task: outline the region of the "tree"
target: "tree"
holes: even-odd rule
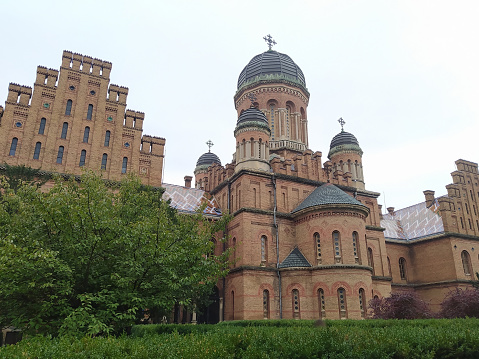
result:
[[[449,292],[446,296],[441,304],[441,316],[445,318],[457,318],[474,317],[479,318],[479,289],[463,289],[457,288],[454,290]]]
[[[55,334],[69,332],[96,334],[118,332],[138,321],[146,311],[165,314],[177,303],[191,308],[207,298],[218,279],[226,274],[228,252],[218,256],[204,254],[213,252],[212,238],[223,230],[229,218],[225,216],[217,221],[208,221],[199,212],[195,215],[180,215],[163,200],[161,190],[143,186],[137,178],[128,177],[119,184],[106,182],[91,172],[86,172],[79,181],[57,177],[50,191],[42,192],[33,186],[23,184],[14,191],[5,179],[2,183],[3,201],[0,206],[0,325],[12,325],[27,331]]]
[[[375,319],[415,319],[432,318],[433,315],[427,303],[420,299],[417,294],[410,292],[403,292],[399,293],[393,293],[390,297],[376,298],[372,299],[369,303],[369,308],[371,309],[372,313],[371,317]]]

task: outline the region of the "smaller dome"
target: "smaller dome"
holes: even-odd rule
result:
[[[331,148],[332,148],[339,145],[354,145],[359,146],[359,142],[353,134],[343,131],[340,132],[340,133],[335,136],[334,137],[331,142],[330,147]]]
[[[200,156],[196,164],[196,167],[205,165],[209,166],[213,164],[214,163],[221,165],[221,162],[218,156],[215,154],[211,152],[207,152]]]
[[[268,125],[268,121],[264,113],[257,109],[258,108],[251,107],[241,113],[237,121],[237,126],[241,123],[250,122],[256,122],[260,123],[264,122],[267,126]]]

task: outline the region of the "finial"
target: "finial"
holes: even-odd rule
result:
[[[341,132],[344,132],[344,128],[343,127],[346,122],[342,119],[342,117],[337,121],[340,123],[341,127]]]
[[[253,93],[249,93],[247,96],[248,98],[251,102],[251,108],[255,107],[254,106],[254,102],[258,99],[257,98]]]
[[[214,145],[212,141],[210,140],[209,139],[206,143],[209,148],[209,151],[207,152],[211,152],[211,147]]]
[[[268,36],[263,37],[263,38],[267,43],[269,47],[269,50],[271,50],[272,46],[275,45],[276,45],[276,43],[273,38],[272,38],[270,34],[266,35]]]

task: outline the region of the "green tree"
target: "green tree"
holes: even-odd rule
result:
[[[28,331],[44,333],[85,333],[90,335],[122,331],[140,319],[147,309],[153,313],[168,313],[176,302],[191,308],[208,297],[218,279],[226,274],[228,252],[218,256],[205,254],[213,251],[212,238],[223,231],[228,220],[227,215],[217,221],[210,221],[199,213],[192,215],[179,214],[162,199],[162,190],[143,186],[137,178],[129,177],[119,184],[108,183],[91,172],[86,172],[79,181],[56,178],[54,186],[47,193],[29,185],[21,185],[14,190],[4,178],[2,183],[3,201],[0,206],[0,325],[13,325]]]

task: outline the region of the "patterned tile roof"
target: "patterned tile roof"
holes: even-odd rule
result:
[[[184,212],[195,212],[202,204],[206,203],[206,207],[203,211],[204,214],[216,216],[221,216],[221,211],[215,198],[203,190],[175,185],[163,183],[162,186],[165,190],[163,197],[164,200],[171,200],[170,206]]]
[[[424,202],[402,209],[396,211],[392,214],[383,214],[383,218],[380,222],[381,226],[386,229],[384,233],[386,238],[397,239],[411,240],[444,232],[444,228],[441,216],[440,215],[438,203],[436,199],[433,204],[428,208],[426,207],[426,203]]]
[[[311,265],[306,259],[299,249],[296,246],[293,250],[284,260],[279,266],[279,268],[283,268],[302,267],[311,267]]]
[[[363,204],[340,189],[334,185],[329,183],[327,183],[315,189],[297,208],[296,208],[291,212],[293,213],[297,212],[303,209],[319,205],[328,204],[352,204],[356,205],[365,206]]]

